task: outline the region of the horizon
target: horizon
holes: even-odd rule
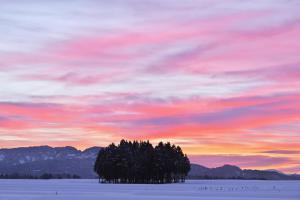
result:
[[[148,140],[154,144],[160,141],[168,141],[182,147],[193,163],[205,163],[207,167],[220,166],[225,163],[243,168],[260,169],[274,169],[287,173],[300,173],[300,37],[300,26],[299,1],[277,0],[246,1],[232,0],[221,2],[211,0],[195,1],[149,0],[141,2],[136,0],[112,1],[80,0],[70,3],[65,0],[55,2],[25,1],[2,1],[0,9],[0,35],[2,39],[0,46],[0,148],[12,148],[22,146],[70,146],[80,149],[95,146],[106,146],[112,142],[116,143],[122,139],[131,140]]]
[[[41,147],[58,148],[65,148],[69,147],[74,148],[78,151],[83,152],[91,148],[106,148],[104,147],[96,146],[86,147],[88,148],[79,149],[73,146],[56,146],[43,145],[39,146],[23,146],[7,148],[0,148],[0,150],[6,149],[4,150],[11,149],[28,148],[37,148]],[[221,165],[217,166],[213,166],[209,167],[204,164],[192,162],[192,160],[191,159],[191,164],[192,164],[204,167],[211,169],[214,168],[218,168],[226,166],[230,166],[237,167],[243,170],[257,170],[259,169],[247,168],[243,168],[239,166],[225,163]],[[266,169],[262,171],[276,171],[280,173],[284,173],[276,169]],[[285,173],[285,174],[289,175],[293,175],[291,174]],[[296,174],[298,173],[294,173],[292,174]],[[190,156],[188,155],[187,155],[188,157]]]
[[[283,172],[277,169],[263,169],[249,168],[245,168],[237,165],[226,163],[224,163],[220,165],[212,165],[212,163],[210,162],[205,164],[201,163],[194,162],[191,159],[192,156],[187,155],[189,158],[191,162],[191,164],[197,165],[211,169],[214,168],[218,168],[226,166],[230,166],[237,167],[243,170],[254,170],[271,171],[275,171],[280,173],[284,173],[288,175],[299,174],[297,173],[289,173]],[[6,150],[24,148],[37,148],[41,147],[58,148],[65,148],[70,147],[75,149],[78,151],[83,152],[91,148],[104,148],[106,147],[98,146],[93,146],[82,148],[82,149],[74,147],[75,146],[52,146],[45,144],[46,145],[34,146],[22,146],[6,148],[0,148],[0,150]]]

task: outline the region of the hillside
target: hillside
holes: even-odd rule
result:
[[[93,165],[96,157],[101,147],[95,147],[89,148],[83,151],[78,150],[73,147],[58,147],[54,148],[47,146],[40,146],[38,147],[27,147],[8,149],[0,149],[0,174],[11,174],[16,173],[37,176],[39,176],[45,173],[60,174],[74,174],[78,175],[83,178],[92,178],[97,177],[93,171]]]
[[[282,173],[278,171],[270,170],[253,170],[247,169],[243,170],[236,166],[229,165],[225,165],[221,167],[212,168],[208,168],[200,165],[194,164],[192,164],[190,173],[189,174],[188,178],[193,179],[249,179],[270,180],[300,180],[300,175],[289,175]]]

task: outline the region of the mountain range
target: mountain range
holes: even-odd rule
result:
[[[82,151],[70,146],[62,147],[39,146],[37,147],[25,147],[6,149],[0,149],[0,174],[12,174],[16,173],[25,175],[40,176],[45,173],[58,174],[72,174],[80,176],[82,178],[95,178],[97,177],[93,170],[93,166],[97,155],[101,148],[102,147],[92,147]],[[236,166],[229,165],[225,165],[221,167],[213,168],[209,168],[196,164],[192,164],[191,169],[187,178],[194,179],[252,179],[275,180],[300,180],[300,175],[289,175],[273,170],[243,170]]]
[[[79,176],[82,178],[93,178],[97,176],[93,171],[93,167],[96,157],[101,147],[92,147],[87,149],[83,151],[77,150],[76,148],[68,146],[66,147],[55,147],[55,148],[48,146],[39,146],[37,147],[26,147],[7,149],[0,149],[0,174],[11,174],[15,173],[35,176],[39,176],[45,173],[58,174],[74,174]]]
[[[259,170],[245,169],[243,170],[236,166],[229,165],[225,165],[221,167],[212,168],[208,168],[200,165],[195,164],[191,164],[191,169],[188,176],[189,179],[232,179],[263,180],[300,180],[300,175],[296,174],[285,174],[281,172],[274,170]]]

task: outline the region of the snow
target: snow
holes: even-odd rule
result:
[[[5,157],[3,154],[0,154],[0,161],[3,161]]]
[[[35,157],[27,156],[29,155],[25,156],[26,160],[26,161],[33,162],[37,159]]]
[[[22,159],[20,159],[19,162],[20,164],[24,164],[26,162]]]
[[[46,155],[41,156],[43,157],[43,160],[48,160],[50,158]]]
[[[130,185],[128,184],[98,184],[96,180],[0,180],[0,200],[15,200],[24,199],[29,200],[38,199],[51,200],[49,199],[62,200],[79,200],[83,199],[90,200],[94,200],[98,199],[105,200],[126,200],[130,199],[161,200],[176,200],[180,199],[187,200],[194,199],[217,200],[300,200],[300,181],[257,181],[235,180],[206,180],[188,181],[183,184],[147,185],[139,184]]]

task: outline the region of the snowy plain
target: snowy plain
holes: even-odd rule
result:
[[[268,181],[234,180],[201,180],[187,181],[186,183],[157,185],[149,185],[137,184],[133,185],[123,184],[98,184],[97,180],[0,180],[0,200],[69,200],[129,200],[133,200],[137,199],[142,200],[180,200],[178,199],[187,200],[193,199],[216,200],[270,200],[274,199],[279,200],[300,200],[300,181]]]

